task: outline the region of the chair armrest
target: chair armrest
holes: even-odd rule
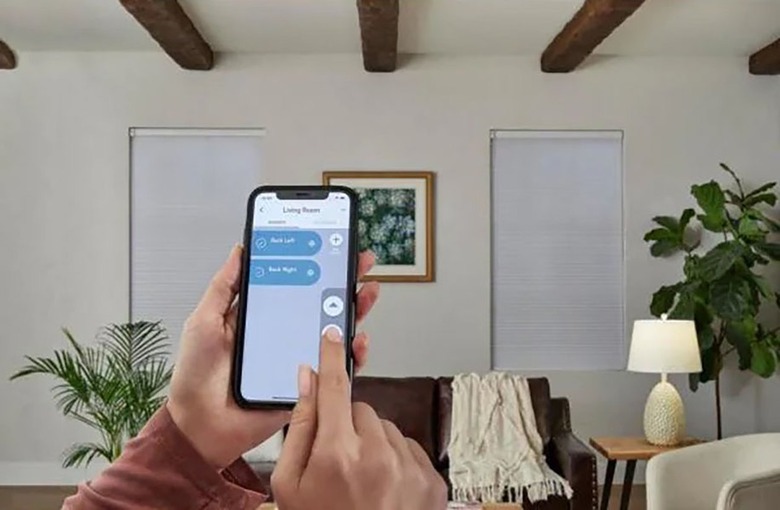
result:
[[[727,482],[721,489],[718,500],[717,510],[772,510],[777,508],[780,500],[780,470],[773,470],[751,475]]]
[[[564,432],[552,437],[549,451],[564,477],[571,485],[574,492],[571,508],[575,510],[595,509],[598,502],[596,462],[596,458],[592,450],[581,441],[571,432]]]
[[[647,510],[674,510],[679,508],[679,502],[684,500],[689,510],[709,510],[715,508],[722,488],[732,480],[741,469],[739,465],[740,459],[746,457],[740,454],[743,448],[739,437],[691,446],[657,455],[648,462],[646,470]],[[696,486],[696,490],[692,490],[692,486]]]
[[[647,510],[673,510],[678,509],[681,501],[685,501],[689,510],[709,510],[715,507],[718,493],[731,469],[729,455],[717,455],[709,443],[671,451],[657,455],[648,461],[646,471]]]

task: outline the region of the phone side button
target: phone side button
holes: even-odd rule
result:
[[[348,326],[349,330],[350,339],[354,339],[356,332],[356,326],[357,304],[357,298],[355,294],[353,294],[353,304],[350,322]]]
[[[351,318],[350,333],[352,339],[356,334],[356,322],[358,301],[357,296],[357,283],[353,283],[352,290],[352,302],[353,304]]]

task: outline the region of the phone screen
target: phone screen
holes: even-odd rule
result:
[[[327,328],[336,328],[341,335],[349,334],[351,289],[348,293],[351,248],[349,230],[352,201],[347,193],[330,191],[321,199],[280,198],[275,192],[260,192],[255,196],[249,257],[240,387],[241,396],[251,402],[293,403],[297,401],[297,372],[299,364],[307,364],[317,369],[320,338]]]

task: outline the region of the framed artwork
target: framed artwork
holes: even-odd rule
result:
[[[343,185],[354,189],[358,196],[358,242],[360,251],[370,249],[376,254],[377,264],[363,280],[389,282],[434,282],[434,173],[426,171],[325,171],[322,182],[326,185]]]

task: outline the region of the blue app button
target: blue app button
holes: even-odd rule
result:
[[[286,286],[307,286],[315,284],[320,279],[320,268],[318,264],[311,260],[251,260],[250,267],[249,283],[253,285]]]
[[[299,230],[282,230],[278,231],[264,230],[253,230],[251,253],[254,256],[312,256],[320,251],[322,244],[322,240],[319,234],[313,231]]]

